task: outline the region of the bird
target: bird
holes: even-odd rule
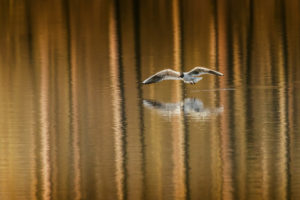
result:
[[[150,84],[160,82],[164,80],[182,80],[185,82],[183,83],[195,84],[199,81],[202,80],[203,77],[198,77],[204,74],[213,74],[219,76],[224,76],[224,74],[220,72],[203,67],[198,66],[187,72],[182,72],[182,73],[175,71],[171,69],[167,69],[160,71],[146,79],[141,83],[146,84]]]

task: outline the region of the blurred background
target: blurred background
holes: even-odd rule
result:
[[[71,0],[0,0],[0,200],[19,199],[217,199],[300,199],[300,2],[292,0],[200,0],[142,0]],[[151,85],[140,85],[142,81],[154,73],[166,68],[187,72],[195,66],[204,66],[224,73],[224,78],[207,75],[195,85],[189,85],[176,81],[166,81]]]

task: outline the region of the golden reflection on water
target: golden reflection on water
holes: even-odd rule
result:
[[[186,168],[184,160],[185,154],[185,145],[186,145],[184,133],[184,121],[183,116],[179,116],[172,120],[172,126],[173,146],[174,151],[173,156],[174,169],[173,170],[174,196],[182,199],[186,199],[186,192],[185,181],[187,177],[185,177],[185,172]],[[174,49],[174,70],[178,71],[182,71],[183,67],[182,66],[182,54],[181,50],[182,50],[181,44],[182,40],[181,35],[181,30],[182,28],[180,23],[181,21],[180,5],[178,0],[173,0],[172,5],[173,17],[173,29],[174,37],[173,35]],[[178,101],[182,100],[182,89],[181,82],[176,82],[175,84],[174,101]]]
[[[73,136],[72,141],[73,156],[74,174],[74,188],[75,194],[74,199],[78,200],[82,199],[81,188],[81,163],[80,165],[81,158],[80,151],[81,153],[80,146],[80,141],[79,120],[79,112],[78,105],[79,107],[78,96],[79,96],[78,91],[77,85],[78,83],[78,75],[79,77],[77,70],[78,66],[75,58],[76,56],[75,49],[77,48],[73,47],[70,51],[70,61],[69,72],[71,96],[71,100],[70,105],[71,103],[70,112],[71,116],[70,117],[70,124]]]
[[[49,119],[49,71],[48,60],[47,55],[42,53],[41,56],[41,74],[40,79],[41,77],[40,83],[41,81],[40,96],[40,109],[41,131],[41,155],[40,155],[42,162],[41,170],[42,172],[42,199],[50,199],[51,192],[50,171],[51,173],[50,160],[50,150]],[[44,40],[40,43],[45,49],[48,46],[42,43],[46,40]],[[42,51],[45,52],[47,51]]]
[[[300,165],[299,120],[300,104],[299,36],[300,26],[299,1],[186,1],[172,0],[171,4],[164,1],[97,1],[93,2],[49,1],[32,1],[2,3],[0,9],[0,94],[0,199],[276,199],[300,199]],[[199,84],[192,86],[173,81],[144,86],[140,84],[143,79],[164,68],[170,68],[180,71],[186,71],[197,65],[202,65],[221,71],[225,77],[206,76]]]
[[[111,87],[112,93],[113,120],[114,122],[114,143],[116,167],[115,178],[116,176],[116,183],[118,198],[119,200],[125,199],[124,188],[124,169],[123,167],[124,163],[123,140],[124,135],[122,124],[122,115],[121,113],[123,109],[121,107],[121,85],[119,76],[120,74],[119,67],[121,64],[119,61],[120,54],[118,45],[120,44],[118,36],[118,30],[116,19],[116,15],[115,11],[117,6],[112,3],[110,7],[109,22],[109,32],[110,40],[109,38],[110,66]]]

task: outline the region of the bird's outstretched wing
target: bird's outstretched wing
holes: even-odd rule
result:
[[[180,75],[180,73],[176,71],[170,69],[166,69],[164,70],[163,70],[151,76],[142,82],[144,84],[150,84],[158,82],[165,80],[181,80]]]
[[[213,70],[203,67],[197,67],[193,68],[191,71],[190,70],[187,74],[191,76],[199,76],[205,74],[213,74],[219,76],[225,76],[222,73],[217,71]]]

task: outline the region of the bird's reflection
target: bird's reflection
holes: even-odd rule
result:
[[[223,112],[223,110],[224,110],[222,106],[215,108],[211,108],[205,107],[203,103],[200,99],[194,98],[187,98],[183,100],[185,101],[174,103],[163,103],[158,101],[152,100],[146,100],[148,99],[143,100],[143,105],[147,108],[154,110],[156,110],[160,115],[168,117],[173,116],[181,115],[183,111],[184,116],[185,115],[190,116],[197,119],[204,119],[212,115],[217,115]]]

